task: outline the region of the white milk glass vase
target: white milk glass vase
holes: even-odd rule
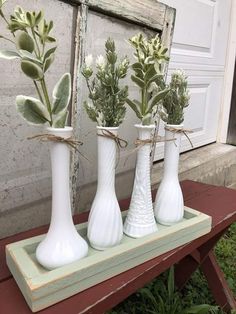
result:
[[[123,224],[122,217],[115,191],[115,178],[116,156],[116,151],[117,147],[115,140],[108,136],[112,135],[117,136],[119,127],[97,127],[98,155],[98,181],[96,194],[91,209],[88,222],[88,238],[91,246],[98,250],[104,250],[117,245],[120,243],[123,236]]]
[[[176,223],[183,219],[184,211],[184,207],[183,196],[178,177],[179,156],[181,141],[181,132],[174,132],[174,130],[182,130],[184,125],[168,125],[167,123],[165,131],[165,140],[166,138],[164,153],[164,174],[156,196],[154,208],[155,216],[157,220],[160,224],[167,225],[171,225]]]
[[[50,141],[50,150],[52,174],[52,209],[50,226],[48,232],[42,242],[38,246],[36,250],[36,257],[39,263],[47,269],[53,269],[62,266],[80,259],[86,256],[88,252],[88,246],[86,242],[78,233],[74,225],[72,217],[70,197],[69,175],[70,167],[70,150],[68,146],[65,142],[60,142]],[[49,134],[67,139],[72,136],[73,127],[57,128],[48,127],[46,131]]]
[[[157,225],[155,221],[153,209],[151,190],[150,167],[150,157],[151,143],[140,142],[140,145],[138,149],[134,183],[131,200],[130,206],[128,212],[124,225],[124,233],[129,236],[135,238],[139,238],[157,231]],[[138,131],[138,139],[142,141],[148,140],[150,141],[152,132],[154,128],[154,125],[150,125],[146,126],[137,124],[139,125],[135,125]]]

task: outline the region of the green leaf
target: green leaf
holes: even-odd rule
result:
[[[68,105],[70,100],[71,92],[71,77],[70,73],[65,73],[60,79],[56,85],[55,86],[53,92],[53,99],[52,110],[53,114],[56,114],[67,108]]]
[[[142,116],[139,109],[138,105],[133,101],[132,101],[128,98],[126,98],[126,102],[136,114],[139,119],[142,119]]]
[[[48,121],[50,120],[50,116],[46,108],[38,99],[31,97],[20,95],[16,97],[16,105],[18,113],[29,123],[32,124],[43,124]]]
[[[28,59],[38,64],[38,65],[42,65],[42,62],[38,59],[31,53],[25,50],[19,50],[19,52],[22,58],[24,59]]]
[[[197,305],[185,310],[184,313],[189,314],[208,314],[210,309],[211,309],[211,305],[205,304],[200,304],[202,305]]]
[[[150,113],[148,113],[144,115],[142,119],[142,125],[150,125],[151,123],[152,114]]]
[[[43,70],[45,73],[53,62],[55,57],[55,55],[53,52],[49,57],[45,59],[44,64]]]
[[[19,50],[25,50],[31,53],[34,51],[34,42],[30,35],[28,33],[21,31],[17,36],[16,45]]]
[[[43,17],[43,13],[41,10],[37,15],[35,20],[35,24],[38,25],[42,19]]]
[[[3,5],[7,0],[0,0],[0,10]]]
[[[172,266],[169,271],[168,280],[168,293],[170,301],[172,299],[173,299],[175,287],[174,286],[174,267]]]
[[[66,108],[65,110],[61,111],[60,113],[53,117],[53,127],[58,128],[64,128],[67,121],[68,116],[69,112]]]
[[[51,36],[47,36],[46,38],[46,42],[52,43],[57,41],[56,40],[55,38]]]
[[[149,87],[152,82],[154,82],[160,78],[164,76],[161,74],[157,74],[155,75],[149,79],[149,81],[147,83],[147,87]]]
[[[52,30],[53,26],[53,21],[51,20],[48,25],[48,33]]]
[[[44,61],[49,57],[50,57],[51,54],[54,53],[57,47],[56,46],[52,48],[47,51],[44,56]]]
[[[26,12],[26,19],[29,25],[32,27],[34,26],[35,20],[34,16],[29,12]]]
[[[141,63],[139,62],[135,62],[137,63],[132,64],[132,67],[131,65],[132,69],[136,70],[137,69],[142,70],[143,67]]]
[[[142,90],[144,87],[144,81],[137,77],[133,75],[131,75],[131,78],[134,83],[136,83],[136,85],[138,85]]]
[[[7,60],[11,60],[16,59],[21,57],[17,52],[13,51],[4,50],[0,50],[0,58],[7,59]]]
[[[166,89],[164,90],[163,90],[159,92],[154,96],[151,98],[148,104],[148,112],[150,112],[154,106],[158,104],[158,102],[160,102],[167,94],[170,90],[171,89]]]
[[[32,79],[34,80],[38,80],[42,79],[43,75],[44,75],[43,71],[40,66],[35,63],[35,62],[28,60],[22,60],[21,64],[21,68],[25,75],[26,75]]]

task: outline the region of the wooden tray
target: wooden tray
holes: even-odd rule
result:
[[[105,251],[96,251],[90,247],[88,256],[79,261],[70,264],[51,271],[45,269],[37,263],[35,256],[35,251],[38,244],[43,239],[44,235],[34,237],[14,243],[10,244],[6,246],[6,256],[7,264],[23,295],[32,311],[35,312],[45,308],[99,283],[162,254],[177,247],[187,243],[211,231],[211,217],[192,209],[185,207],[184,219],[180,222],[172,226],[166,226],[158,225],[158,231],[152,234],[139,239],[130,238],[124,235],[123,239],[120,245]],[[86,238],[87,228],[87,222],[76,226],[77,229],[82,236]],[[125,217],[127,212],[123,212],[123,217]]]

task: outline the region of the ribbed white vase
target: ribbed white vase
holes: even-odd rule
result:
[[[151,143],[145,144],[140,146],[137,153],[137,159],[136,166],[134,183],[130,206],[128,212],[124,225],[124,233],[129,236],[135,238],[139,238],[154,232],[157,231],[157,225],[155,221],[153,209],[151,190],[150,169],[150,155]],[[151,140],[151,134],[154,128],[154,125],[145,126],[141,125],[135,125],[138,131],[138,138],[141,140]]]
[[[166,129],[165,132],[165,139],[168,141],[165,142],[164,161],[164,174],[156,196],[154,208],[155,216],[157,220],[160,224],[167,225],[171,225],[176,223],[183,219],[184,211],[184,207],[183,196],[178,177],[179,156],[181,141],[181,133],[175,133]],[[168,125],[167,123],[166,127],[177,129],[183,129],[183,125]],[[172,141],[167,140],[176,139]]]
[[[91,246],[98,250],[104,250],[117,245],[120,243],[123,236],[123,226],[122,217],[115,191],[115,178],[116,156],[116,149],[117,149],[115,141],[111,138],[106,137],[106,131],[110,132],[117,136],[119,127],[97,127],[98,153],[98,179],[96,195],[91,208],[88,223],[88,238]]]
[[[48,269],[53,269],[78,260],[86,256],[88,251],[88,246],[86,242],[78,233],[73,223],[71,209],[70,194],[69,181],[70,159],[70,151],[68,145],[62,142],[56,142],[50,141],[50,149],[52,173],[52,207],[51,220],[49,230],[42,242],[38,246],[36,250],[36,258],[41,265]],[[72,136],[73,127],[66,127],[64,128],[47,128],[47,133],[65,138],[68,138]]]

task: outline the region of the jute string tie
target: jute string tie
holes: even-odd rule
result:
[[[101,137],[103,137],[114,140],[115,143],[117,147],[118,151],[118,156],[116,166],[115,168],[117,168],[118,165],[120,160],[120,150],[127,147],[128,143],[127,141],[121,138],[110,131],[103,129],[105,130],[101,130],[102,134],[97,132],[97,135]]]
[[[82,146],[83,144],[83,142],[76,140],[72,137],[67,138],[63,138],[63,137],[45,133],[46,134],[40,134],[32,136],[27,138],[29,140],[33,139],[37,139],[43,142],[49,141],[61,143],[65,143],[66,144],[71,148],[75,149],[82,157],[88,161],[90,160],[79,151],[78,146]]]
[[[167,130],[175,134],[182,133],[183,133],[185,137],[186,137],[190,144],[192,148],[194,148],[193,144],[187,133],[193,133],[193,131],[189,129],[180,129],[168,126],[165,126],[165,130]],[[174,140],[176,139],[172,139],[170,140]]]
[[[72,137],[66,138],[63,137],[45,133],[46,134],[40,134],[29,137],[27,139],[31,140],[32,139],[37,139],[44,142],[47,141],[58,142],[67,144],[67,145],[76,150],[78,150],[78,146],[80,146],[84,144],[80,141],[76,140],[73,138]]]
[[[101,133],[97,133],[97,135],[102,137],[109,138],[115,141],[116,144],[118,149],[125,148],[127,147],[128,143],[127,141],[121,138],[110,131],[108,130],[100,130],[102,131],[102,135]]]

